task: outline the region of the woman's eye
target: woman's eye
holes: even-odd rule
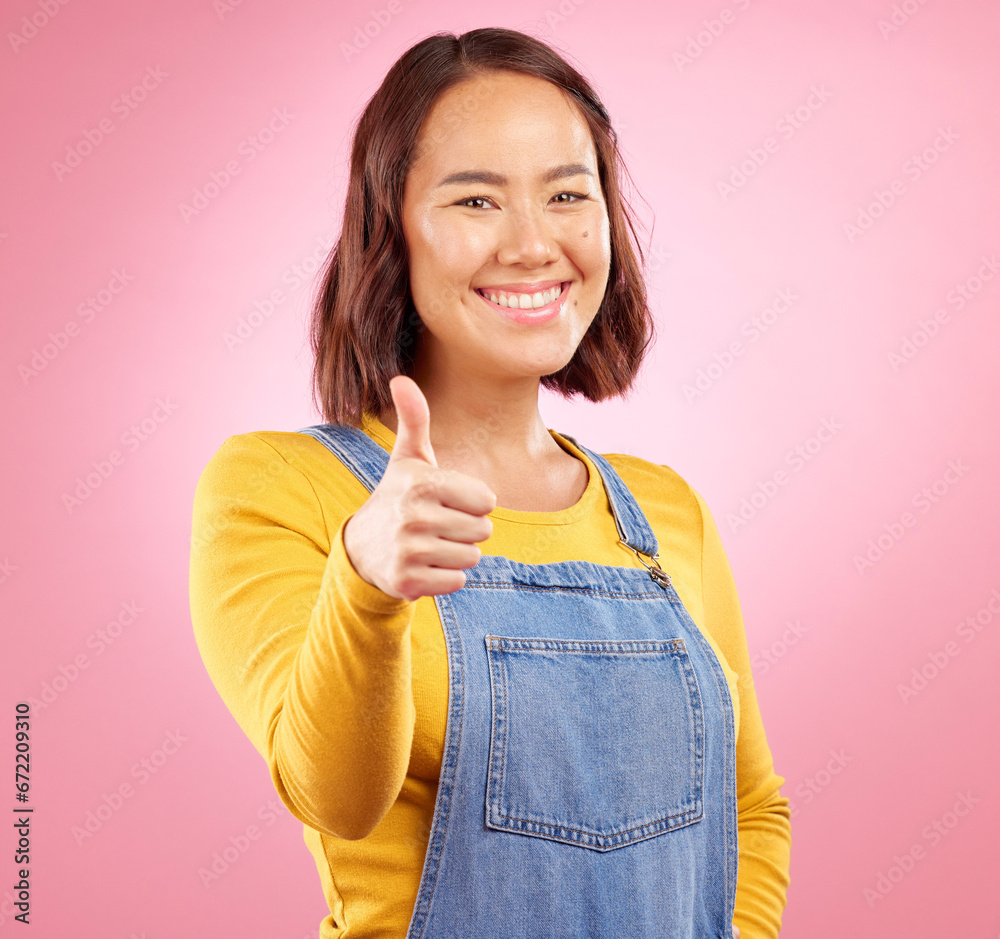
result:
[[[571,204],[577,201],[585,200],[589,197],[585,194],[566,192],[562,192],[553,197],[553,201],[557,204]],[[471,196],[457,202],[456,205],[463,207],[480,208],[487,204],[492,204],[492,202],[487,196]]]

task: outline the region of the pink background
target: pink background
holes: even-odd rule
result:
[[[704,495],[721,530],[740,588],[758,690],[777,768],[794,803],[792,880],[784,937],[997,937],[997,735],[1000,604],[997,400],[1000,283],[982,259],[1000,259],[999,11],[991,0],[881,2],[559,0],[498,4],[464,0],[271,4],[197,0],[147,6],[118,0],[57,6],[21,0],[4,5],[1,92],[6,140],[0,244],[5,297],[0,374],[5,433],[0,588],[4,617],[2,750],[13,764],[13,710],[17,700],[50,698],[32,717],[32,926],[36,935],[314,937],[326,907],[298,822],[277,806],[265,766],[219,700],[200,662],[188,617],[187,573],[192,495],[200,470],[229,434],[296,429],[319,420],[310,403],[306,321],[313,285],[294,270],[314,271],[339,226],[351,125],[395,57],[430,32],[500,24],[532,32],[568,54],[594,81],[616,121],[651,238],[650,289],[660,336],[633,398],[596,405],[543,398],[546,423],[603,452],[628,452],[674,467]],[[261,834],[222,877],[205,885],[198,874],[253,824]],[[9,827],[0,852],[0,935],[19,934],[5,895],[14,880]],[[78,844],[72,831],[125,782],[132,792],[95,834]],[[238,172],[187,220],[180,209],[233,162]],[[63,500],[104,461],[108,475],[75,506]],[[753,340],[753,325],[783,289],[790,296]],[[882,535],[883,556],[860,569],[857,560]],[[247,143],[285,109],[269,143]],[[281,294],[268,317],[255,315],[276,288]],[[963,818],[950,813],[962,794],[974,805]],[[871,203],[866,228],[848,232]],[[10,776],[0,802],[15,805]],[[704,393],[688,400],[700,369]],[[245,339],[226,347],[242,321]]]

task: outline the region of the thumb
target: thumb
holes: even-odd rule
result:
[[[436,467],[437,463],[429,438],[429,407],[423,394],[416,382],[404,375],[398,375],[390,380],[390,391],[396,411],[397,421],[396,439],[389,460],[413,458],[422,460]]]

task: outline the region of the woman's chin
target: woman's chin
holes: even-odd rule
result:
[[[575,348],[557,356],[549,356],[542,358],[526,358],[519,361],[516,367],[520,373],[541,379],[547,376],[555,374],[563,370],[572,360]]]

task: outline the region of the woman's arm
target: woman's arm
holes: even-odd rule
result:
[[[733,577],[717,528],[704,501],[695,493],[702,513],[703,527],[703,565],[702,570],[704,613],[707,627],[720,646],[730,666],[739,676],[740,729],[737,744],[737,779],[739,846],[739,867],[734,922],[741,929],[743,939],[771,939],[778,936],[789,882],[791,831],[789,800],[778,792],[785,780],[775,772],[754,688],[750,659],[741,610]]]
[[[194,503],[190,576],[191,613],[196,640],[208,673],[233,716],[267,762],[277,792],[294,816],[315,829],[349,840],[368,835],[394,803],[407,773],[415,718],[411,684],[410,628],[414,602],[392,597],[363,580],[350,563],[343,544],[343,525],[368,494],[344,466],[343,499],[334,517],[326,517],[311,482],[296,465],[294,450],[281,448],[281,435],[244,434],[229,438],[209,462],[198,483]]]

